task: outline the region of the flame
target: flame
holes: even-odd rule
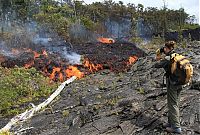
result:
[[[44,51],[43,49],[42,54],[42,55],[47,56],[48,56],[48,54],[45,49]]]
[[[111,38],[98,38],[97,40],[102,43],[107,43],[108,44],[115,43],[115,40]]]
[[[24,65],[25,68],[29,68],[32,67],[33,63],[34,65],[34,61],[32,61]]]
[[[40,54],[35,51],[33,51],[34,55],[34,59],[40,57],[41,54]]]
[[[128,64],[130,65],[136,62],[138,58],[137,56],[130,56],[129,59]]]
[[[59,79],[62,83],[64,81],[64,77],[62,73],[60,71],[59,75]]]
[[[79,78],[81,78],[85,75],[80,71],[79,71],[77,67],[73,66],[69,66],[66,70],[66,74],[68,78],[73,77],[71,76],[75,76]]]
[[[55,77],[56,73],[60,73],[61,69],[62,68],[56,67],[54,67],[52,72],[49,77],[52,81]]]
[[[83,63],[84,65],[84,67],[88,68],[90,72],[98,71],[99,70],[103,69],[103,66],[101,64],[97,64],[95,65],[92,63],[87,59],[85,59]]]
[[[24,48],[25,52],[32,52],[34,55],[34,60],[29,62],[24,65],[25,68],[29,68],[33,66],[35,62],[34,61],[35,59],[40,57],[41,55],[48,56],[47,52],[44,50],[43,50],[41,54],[37,53],[39,52],[33,51],[30,49],[28,49]],[[17,49],[12,49],[12,52],[14,52],[18,53],[20,51]],[[46,72],[45,70],[44,72]],[[49,64],[49,63],[48,62],[48,64]]]
[[[69,78],[73,76],[76,76],[78,78],[82,78],[84,76],[84,72],[83,74],[80,70],[79,71],[77,67],[73,66],[69,66],[65,71],[66,76],[64,76],[64,75],[61,68],[59,67],[54,67],[52,72],[49,77],[51,80],[55,80],[57,76],[55,75],[58,75],[59,81],[63,82],[65,78]]]

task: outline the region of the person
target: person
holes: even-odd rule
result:
[[[178,84],[177,82],[178,78],[177,78],[171,74],[170,62],[172,53],[175,53],[174,49],[176,42],[174,41],[169,41],[165,43],[164,47],[163,47],[157,51],[157,55],[156,59],[158,62],[152,66],[155,68],[164,68],[166,77],[167,96],[168,114],[168,123],[163,124],[163,125],[166,129],[167,132],[174,133],[181,133],[180,118],[179,103],[180,105],[180,93],[183,88],[183,86]],[[161,57],[160,53],[164,53],[165,55],[165,56],[162,60]]]

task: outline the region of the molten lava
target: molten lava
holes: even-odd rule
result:
[[[47,57],[48,55],[46,51],[44,49],[41,54],[37,52],[30,49],[25,49],[26,52],[30,52],[33,53],[34,56],[32,57],[35,58],[24,65],[25,68],[29,68],[33,66],[35,64],[35,60],[41,56],[43,56]],[[19,51],[15,49],[15,52],[17,52]]]
[[[110,44],[116,42],[110,38],[99,38],[98,40],[104,43],[108,43],[111,45],[107,46],[102,46],[90,44],[83,44],[82,46],[78,46],[79,53],[85,55],[83,54],[87,54],[83,60],[81,65],[69,65],[69,61],[60,57],[59,57],[57,53],[49,53],[45,50],[35,51],[26,48],[18,49],[12,49],[11,52],[17,57],[7,57],[0,53],[0,62],[1,66],[6,67],[12,68],[16,65],[20,67],[23,66],[27,68],[35,67],[35,69],[41,72],[44,76],[48,76],[51,80],[56,81],[60,81],[62,82],[73,76],[80,78],[84,77],[84,75],[96,72],[105,68],[115,72],[127,71],[123,69],[129,69],[130,65],[136,62],[139,56],[129,55],[133,53],[135,54],[139,54],[139,52],[134,45],[125,44],[121,44],[116,43],[114,44]],[[96,47],[96,50],[91,50],[91,47]],[[81,68],[81,71],[77,68]]]
[[[61,69],[62,68],[56,67],[54,67],[52,72],[50,76],[49,76],[51,80],[55,79],[57,72],[59,75],[60,76],[61,71],[60,73]],[[60,81],[62,81],[62,78],[60,78]]]
[[[136,62],[138,58],[137,56],[132,56],[130,57],[129,58],[128,65],[130,65]]]
[[[30,62],[25,64],[24,67],[27,68],[31,68],[34,63],[34,61],[30,61]]]
[[[111,38],[98,38],[97,40],[102,43],[111,44],[111,43],[115,43],[115,40]]]
[[[84,67],[88,68],[90,72],[94,72],[100,70],[104,69],[103,68],[103,65],[99,64],[96,64],[96,65],[90,62],[89,59],[86,58],[83,63]]]
[[[34,59],[40,57],[41,54],[40,54],[35,51],[33,51],[34,55]]]
[[[83,74],[80,70],[79,71],[77,67],[73,66],[69,66],[67,69],[63,70],[59,67],[54,67],[52,72],[49,77],[50,77],[51,80],[56,80],[58,77],[59,81],[63,82],[64,80],[73,76],[76,76],[78,78],[82,78],[84,76],[84,72]],[[63,75],[65,74],[66,76]]]
[[[84,73],[80,72],[82,71],[79,71],[77,67],[73,66],[69,66],[65,71],[68,78],[72,77],[73,76],[77,76],[75,77],[82,78],[84,75]]]

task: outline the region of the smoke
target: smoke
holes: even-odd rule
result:
[[[65,58],[68,59],[70,64],[81,64],[81,56],[78,54],[74,52],[65,52],[64,55]]]
[[[95,34],[88,30],[82,25],[78,22],[74,24],[70,27],[70,32],[69,30],[70,35],[70,39],[73,41],[77,41],[82,43],[85,42],[96,42],[97,38],[97,36]]]
[[[42,50],[46,50],[49,54],[53,54],[67,61],[71,64],[80,64],[80,60],[81,56],[72,50],[71,44],[66,42],[66,41],[61,38],[54,32],[48,30],[48,31],[44,28],[39,27],[35,22],[30,22],[32,23],[24,24],[22,28],[22,26],[15,25],[10,27],[6,33],[5,36],[0,37],[0,54],[3,54],[4,56],[15,57],[18,52],[14,52],[11,50],[20,50],[20,53],[23,53],[24,48],[31,49],[35,51],[41,52]]]
[[[108,37],[110,35],[112,37],[119,38],[123,38],[130,37],[131,33],[131,20],[126,18],[121,18],[121,19],[117,21],[109,19],[107,19],[107,22],[106,20],[105,25],[107,29],[107,33]]]
[[[137,36],[138,36],[144,39],[148,39],[151,38],[152,33],[153,35],[152,31],[153,33],[153,28],[148,24],[149,25],[145,24],[145,23],[143,18],[139,18],[137,22],[136,29],[137,27]]]
[[[0,42],[0,54],[5,55],[3,56],[7,56],[14,57],[13,52],[12,54],[11,50],[6,47],[5,42],[1,41]]]
[[[32,40],[34,44],[38,44],[45,45],[49,44],[50,41],[51,43],[52,39],[53,38],[49,38],[39,37],[39,35],[36,35],[35,38],[34,36]]]

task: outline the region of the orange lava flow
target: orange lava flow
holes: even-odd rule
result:
[[[111,38],[98,38],[97,40],[102,43],[107,43],[108,44],[115,43],[115,40]]]
[[[87,59],[85,59],[83,63],[84,65],[84,67],[88,68],[90,72],[94,72],[100,70],[104,69],[102,68],[104,67],[100,64],[96,64],[96,65],[92,63]]]
[[[33,51],[34,55],[34,59],[40,57],[41,54],[40,54],[35,51]]]
[[[68,78],[73,77],[71,76],[76,76],[78,78],[82,78],[84,76],[84,72],[83,74],[80,70],[79,71],[77,67],[73,66],[69,66],[65,71]]]
[[[34,61],[32,61],[24,65],[25,68],[30,68],[34,63]]]
[[[136,62],[138,58],[137,56],[130,56],[128,61],[128,65],[130,65]]]
[[[38,59],[41,55],[45,56],[49,56],[48,55],[47,53],[44,49],[41,54],[35,51],[33,51],[30,49],[24,49],[28,52],[32,52],[34,55],[34,60],[29,62],[24,65],[25,68],[30,68],[34,65],[34,61],[37,57]],[[17,52],[17,49],[13,49],[12,52]]]
[[[54,67],[52,72],[50,76],[49,76],[52,81],[55,77],[56,73],[60,73],[61,69],[62,68],[56,67]]]

